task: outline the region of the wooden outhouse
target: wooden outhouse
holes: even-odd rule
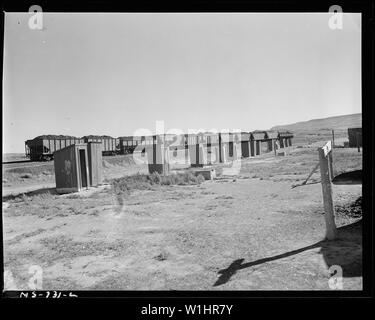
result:
[[[242,132],[241,135],[241,153],[242,157],[249,157],[250,155],[250,138],[251,134],[247,132]]]
[[[266,135],[265,131],[261,131],[257,130],[252,132],[252,136],[251,137],[252,141],[254,141],[255,145],[255,155],[260,155],[262,152],[262,141],[265,141],[266,139]]]
[[[266,131],[266,136],[267,148],[267,152],[269,152],[274,151],[275,147],[275,142],[277,141],[278,137],[278,132],[276,131]]]
[[[97,186],[102,184],[103,180],[102,154],[103,150],[102,143],[98,142],[90,142],[92,143],[88,143],[88,160],[89,168],[90,186]]]
[[[99,186],[102,182],[102,172],[101,143],[91,143],[85,144],[74,144],[59,150],[55,151],[54,156],[55,179],[56,183],[56,191],[59,193],[67,193],[76,192],[87,189],[91,186]]]
[[[292,143],[293,133],[289,131],[279,131],[278,137],[280,145],[280,149],[281,148],[292,146]]]

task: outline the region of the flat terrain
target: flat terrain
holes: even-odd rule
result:
[[[4,257],[6,276],[6,289],[28,289],[30,265],[39,265],[43,271],[43,289],[154,290],[329,290],[330,266],[339,265],[343,268],[343,290],[362,290],[362,244],[360,199],[362,194],[361,185],[333,186],[339,240],[324,241],[325,230],[320,173],[315,173],[306,185],[300,186],[319,159],[316,148],[322,142],[308,146],[290,148],[286,157],[275,157],[272,153],[241,160],[239,173],[231,176],[231,164],[214,166],[218,174],[217,179],[193,185],[154,185],[140,191],[136,186],[128,193],[117,192],[111,183],[113,178],[147,172],[145,165],[136,165],[130,156],[104,158],[104,173],[108,185],[76,194],[57,195],[52,187],[18,196],[3,196]],[[47,163],[40,167],[11,172],[3,169],[3,187],[10,189],[27,185],[54,184],[52,163]],[[362,168],[362,154],[355,149],[334,148],[335,173]],[[177,160],[172,167],[181,169],[185,166]],[[29,170],[34,170],[28,178],[22,178]]]

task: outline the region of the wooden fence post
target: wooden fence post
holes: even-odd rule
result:
[[[319,149],[319,158],[321,177],[322,188],[324,208],[325,212],[326,232],[326,238],[329,240],[334,240],[337,236],[337,229],[335,224],[334,209],[332,197],[332,192],[330,176],[329,169],[329,160],[328,153],[332,150],[327,151],[324,147]]]

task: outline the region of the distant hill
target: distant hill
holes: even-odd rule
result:
[[[347,129],[351,127],[362,127],[362,113],[354,114],[317,119],[307,121],[299,122],[292,124],[274,126],[269,130],[288,130],[293,132],[294,136],[293,140],[295,144],[300,145],[310,144],[319,141],[326,141],[332,138],[331,130],[334,130],[335,138],[335,143],[342,144],[346,140],[348,140],[347,135]]]
[[[331,117],[320,119],[315,119],[307,121],[299,122],[293,124],[281,125],[276,126],[271,128],[271,130],[283,130],[281,129],[289,130],[294,132],[302,131],[327,130],[338,130],[345,131],[351,127],[362,127],[362,113],[357,114],[353,114],[340,116]]]

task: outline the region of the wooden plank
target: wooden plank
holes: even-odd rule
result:
[[[305,181],[301,184],[304,185],[305,185],[309,179],[318,168],[320,164],[321,163],[318,163],[309,174]]]
[[[332,192],[330,176],[329,169],[329,160],[326,156],[325,149],[324,147],[319,149],[319,160],[321,176],[321,180],[323,197],[323,201],[325,213],[326,233],[326,238],[329,240],[334,240],[337,236],[337,229],[335,223],[334,213],[334,209],[332,197]]]
[[[330,181],[332,181],[334,177],[333,166],[333,154],[332,156],[333,151],[331,149],[331,152],[329,152],[328,157],[327,156],[329,167],[329,171]]]

